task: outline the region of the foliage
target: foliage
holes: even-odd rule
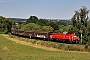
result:
[[[20,30],[21,28],[22,27],[25,25],[26,25],[26,23],[21,23],[18,27]]]
[[[10,32],[10,30],[12,26],[12,20],[10,18],[6,18],[2,16],[0,16],[0,33],[6,33]]]
[[[61,25],[60,27],[59,25],[59,30],[54,31],[56,32],[59,33],[68,32],[72,32],[70,31],[72,27],[72,25],[66,25],[68,26]]]
[[[29,23],[21,27],[22,30],[41,30],[41,26],[37,24],[33,23]]]
[[[48,26],[49,25],[49,21],[45,19],[39,19],[37,23],[38,24],[42,26]]]
[[[87,34],[88,36],[87,27],[86,29],[87,25],[87,24],[89,17],[88,16],[89,10],[87,10],[87,9],[84,5],[82,8],[81,7],[79,11],[75,11],[75,13],[71,20],[72,20],[73,26],[76,30],[77,31],[76,34],[77,32],[81,34],[78,34],[81,41],[81,43],[86,44],[88,41]]]
[[[30,18],[29,19],[27,19],[26,24],[28,24],[28,23],[34,23],[42,26],[49,26],[52,27],[50,30],[54,30],[54,31],[57,30],[58,31],[60,28],[59,28],[60,25],[63,25],[66,26],[71,24],[70,21],[67,20],[64,21],[64,20],[61,20],[56,22],[50,21],[48,19],[38,19],[38,17],[35,16],[30,16]],[[47,29],[44,29],[44,30],[48,30],[48,28]],[[21,28],[19,27],[19,28]],[[21,25],[20,25],[21,26]],[[53,28],[53,29],[52,28]],[[43,30],[43,29],[42,30]]]
[[[38,17],[34,16],[30,16],[30,18],[25,22],[28,23],[37,23],[38,19]]]
[[[90,46],[90,21],[89,21],[87,26],[88,36],[87,35],[88,39],[88,43]]]
[[[54,30],[58,30],[59,28],[58,24],[55,22],[49,22],[49,24]]]
[[[55,30],[50,26],[42,26],[42,30],[49,30],[47,31],[53,30],[51,31]]]
[[[30,23],[26,24],[22,24],[18,27],[21,28],[23,30],[45,30],[49,31],[50,30],[55,30],[50,26],[43,26],[33,23]]]
[[[71,21],[69,20],[60,20],[57,22],[55,22],[59,25],[65,25],[63,26],[71,25]]]

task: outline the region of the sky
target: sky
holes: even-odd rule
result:
[[[86,6],[89,11],[90,9],[90,0],[0,0],[0,16],[8,17],[13,18],[23,18],[27,19],[31,16],[37,16],[38,18],[51,19],[68,19],[72,18],[73,14],[74,16],[74,11],[77,10],[79,10],[82,6]],[[89,16],[90,18],[90,14],[89,12]]]

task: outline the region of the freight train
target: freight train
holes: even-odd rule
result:
[[[77,43],[79,40],[76,34],[74,33],[66,33],[68,32],[64,33],[54,33],[53,31],[49,31],[37,30],[21,30],[14,28],[11,29],[11,34],[18,35],[18,36],[22,36],[32,38],[38,38],[50,40],[57,41],[68,42],[73,43],[73,42]]]

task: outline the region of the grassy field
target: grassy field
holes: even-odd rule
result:
[[[33,46],[24,45],[13,42],[9,40],[4,37],[0,36],[0,60],[90,60],[90,52],[77,52],[63,51],[54,51],[46,50],[38,48],[32,47]]]

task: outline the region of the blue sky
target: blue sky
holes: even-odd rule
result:
[[[53,19],[69,19],[74,15],[74,11],[77,10],[78,10],[82,7],[80,6],[86,6],[89,11],[90,9],[90,0],[0,0],[0,16],[8,17],[23,18],[28,18],[32,15],[37,16],[39,18],[43,18],[50,19],[48,18]],[[90,18],[90,14],[89,12],[89,16]]]

